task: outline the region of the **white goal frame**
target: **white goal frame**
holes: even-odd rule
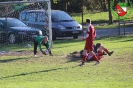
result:
[[[52,47],[52,31],[51,24],[52,26],[51,19],[51,4],[50,0],[34,0],[30,1],[10,1],[4,2],[0,2],[0,5],[5,4],[13,4],[26,3],[30,3],[43,2],[48,2],[48,15],[49,13],[48,18],[49,24],[48,22],[49,35],[50,47]]]

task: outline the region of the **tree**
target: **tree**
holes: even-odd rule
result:
[[[62,10],[66,11],[67,13],[67,0],[60,0],[62,4]]]
[[[101,7],[102,11],[107,11],[106,5],[106,1],[104,0],[100,0]]]
[[[108,8],[109,18],[109,24],[113,24],[113,20],[110,7],[110,0],[107,0],[108,4]]]
[[[106,1],[104,0],[103,1],[103,11],[107,11],[106,5]]]

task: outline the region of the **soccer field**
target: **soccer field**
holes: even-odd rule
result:
[[[96,63],[93,61],[89,62],[87,61],[85,65],[81,67],[77,65],[81,64],[81,58],[66,57],[70,54],[69,53],[83,49],[85,41],[69,39],[67,40],[57,40],[53,42],[52,53],[53,51],[54,56],[48,56],[50,55],[43,56],[38,50],[38,54],[37,58],[33,57],[33,45],[32,43],[30,48],[26,48],[24,45],[15,47],[16,46],[8,46],[6,49],[17,52],[19,51],[19,53],[14,53],[11,56],[8,52],[6,55],[2,54],[0,56],[0,88],[132,88],[133,86],[132,81],[133,83],[133,45],[132,47],[133,41],[133,35],[130,35],[126,36],[119,36],[99,38],[95,39],[95,43],[102,42],[110,51],[114,50],[114,54],[112,56],[108,56],[106,55],[101,61],[101,63],[95,66],[92,64]],[[1,47],[0,50],[1,50],[5,49],[5,47]]]

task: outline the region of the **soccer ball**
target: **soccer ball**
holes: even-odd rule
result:
[[[49,54],[49,51],[47,50],[43,51],[47,54]]]
[[[30,44],[26,44],[26,47],[29,48],[32,46]]]

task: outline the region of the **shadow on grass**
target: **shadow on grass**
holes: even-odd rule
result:
[[[97,40],[112,40],[110,41],[116,40],[120,40],[124,38],[132,38],[133,36],[133,35],[130,36],[126,35],[128,36],[120,35],[113,35],[115,36],[110,36],[98,37],[94,39]],[[133,39],[129,39],[131,40],[125,40],[125,42],[128,41],[133,41]],[[123,42],[124,42],[124,41],[123,40]]]
[[[79,57],[70,57],[67,62],[67,63],[71,62],[80,61],[83,59]]]
[[[28,59],[30,58],[24,58],[26,57],[22,58],[16,58],[12,59],[0,60],[0,63],[5,63],[14,61],[19,60]]]
[[[12,77],[23,76],[31,74],[35,74],[45,72],[55,71],[56,70],[65,69],[78,67],[78,65],[76,66],[70,67],[60,68],[56,68],[45,70],[33,72],[25,73],[23,73],[15,75],[8,76],[4,77],[0,77],[0,79],[11,78]]]
[[[97,40],[102,40],[104,39],[107,40],[105,39],[110,40],[118,40],[126,37],[127,36],[119,35],[116,35],[112,36],[108,36],[98,37],[94,39]],[[85,40],[82,40],[82,41],[78,39],[73,40],[75,39],[69,39],[67,40],[55,40],[54,43],[57,44],[67,43],[67,44],[71,43],[69,44],[73,43],[77,43],[80,42],[78,43],[83,42],[85,43]],[[129,36],[127,37],[131,37],[133,36]]]
[[[83,59],[79,56],[74,56],[70,55],[69,57],[69,54],[66,58],[68,59],[66,63],[79,61],[80,63],[82,60]],[[86,60],[86,62],[90,62],[89,63],[95,60],[91,59],[90,60]]]
[[[122,42],[128,42],[133,41],[133,39],[128,39],[130,40],[119,41]]]
[[[2,77],[0,79],[8,78],[12,77],[23,76],[31,74],[39,73],[43,72],[47,72],[56,70],[63,69],[61,68],[55,68],[57,69],[52,69],[39,71],[36,72],[24,73],[19,74],[10,76]]]

